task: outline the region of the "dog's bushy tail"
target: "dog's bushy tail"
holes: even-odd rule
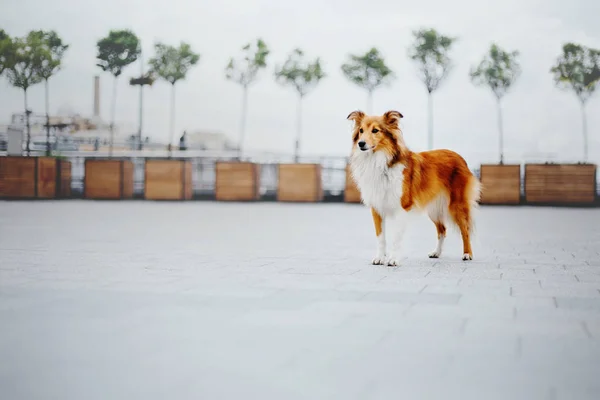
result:
[[[482,186],[480,182],[475,175],[471,175],[465,187],[465,196],[468,204],[469,210],[469,229],[470,233],[473,233],[475,229],[475,222],[474,213],[478,208],[481,197],[481,192]]]

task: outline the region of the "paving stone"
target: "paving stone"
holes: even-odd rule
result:
[[[534,267],[525,269],[507,270],[502,273],[502,279],[510,281],[525,280],[532,280],[536,281],[541,278],[535,273]]]
[[[556,297],[557,306],[561,308],[574,309],[587,310],[596,312],[600,314],[600,297],[584,298],[586,297]]]
[[[370,213],[360,205],[322,204],[108,201],[0,202],[0,365],[0,398],[13,399],[213,399],[259,398],[264,399],[446,399],[583,400],[600,398],[600,261],[600,209],[480,207],[472,262],[461,262],[462,247],[459,233],[450,229],[443,256],[436,260],[426,257],[436,244],[435,231],[425,215],[410,222],[402,249],[400,268],[370,265],[376,245]]]

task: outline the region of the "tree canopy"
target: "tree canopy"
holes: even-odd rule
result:
[[[347,63],[344,63],[341,67],[343,73],[348,80],[362,88],[366,89],[367,91],[372,92],[381,85],[389,83],[394,77],[393,71],[386,65],[384,60],[378,49],[372,48],[363,55],[355,55],[351,54]]]
[[[517,59],[519,52],[515,51],[509,52],[502,49],[497,44],[493,43],[488,52],[481,62],[475,68],[471,68],[470,75],[472,82],[478,86],[488,86],[492,91],[498,100],[503,97],[521,73],[521,69]]]
[[[318,84],[320,80],[326,76],[322,68],[320,59],[318,58],[311,62],[304,60],[304,52],[297,48],[289,56],[283,66],[276,67],[275,71],[275,75],[277,82],[283,85],[290,85],[294,87],[298,93],[300,97],[303,97]]]
[[[12,38],[2,29],[0,29],[0,76],[13,65],[12,64],[14,61],[14,46]]]
[[[43,78],[40,73],[43,62],[48,57],[43,38],[33,31],[22,38],[16,38],[12,40],[11,55],[12,60],[7,71],[7,76],[11,84],[26,91],[30,87],[41,82]]]
[[[583,105],[592,95],[600,79],[600,50],[594,49],[573,43],[567,43],[563,45],[562,53],[557,59],[550,71],[553,75],[555,83],[559,88],[573,91]]]
[[[139,39],[131,30],[111,30],[108,36],[102,39],[97,42],[97,57],[98,61],[97,66],[101,68],[103,71],[108,72],[117,77],[121,75],[123,69],[130,64],[136,61],[140,53]]]
[[[244,87],[247,87],[252,84],[256,80],[259,70],[266,67],[266,61],[270,51],[264,41],[259,38],[254,45],[250,43],[247,44],[242,47],[243,57],[239,59],[231,58],[225,69],[227,79],[238,83]]]
[[[151,78],[151,74],[155,74],[173,85],[178,81],[184,79],[191,67],[195,65],[200,60],[200,55],[192,51],[191,47],[188,43],[182,42],[178,47],[160,43],[155,43],[155,56],[148,61],[151,68],[151,73],[145,78]]]
[[[440,34],[434,29],[421,29],[413,32],[414,42],[412,46],[409,50],[409,57],[419,65],[419,77],[426,87],[429,94],[435,91],[450,71],[452,64],[451,60],[449,56],[449,52],[456,38],[451,37]]]
[[[31,33],[37,36],[39,40],[43,43],[43,47],[46,53],[41,63],[39,73],[43,79],[48,79],[60,69],[63,57],[69,45],[65,44],[55,31],[46,31],[38,30]]]

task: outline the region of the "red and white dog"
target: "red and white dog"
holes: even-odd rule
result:
[[[364,204],[371,208],[372,215],[378,240],[378,249],[372,264],[395,266],[399,265],[399,248],[406,226],[408,213],[414,211],[426,211],[436,227],[438,240],[435,250],[428,254],[430,258],[438,258],[442,253],[448,218],[460,229],[463,243],[463,260],[472,260],[473,256],[470,240],[473,224],[472,213],[478,202],[480,193],[480,183],[469,169],[464,159],[458,154],[449,150],[436,150],[420,152],[412,152],[406,147],[398,122],[403,116],[399,111],[389,111],[380,116],[365,115],[362,111],[353,111],[346,118],[354,121],[353,136],[353,145],[350,161],[351,172],[360,192]],[[387,254],[385,232],[386,228],[393,228],[391,252]]]

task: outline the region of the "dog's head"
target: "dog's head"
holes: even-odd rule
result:
[[[399,126],[399,120],[404,117],[399,111],[391,110],[380,116],[370,116],[361,111],[354,111],[349,114],[347,120],[353,120],[355,124],[353,130],[353,151],[364,152],[369,152],[385,151],[394,155],[402,144],[401,132]]]

